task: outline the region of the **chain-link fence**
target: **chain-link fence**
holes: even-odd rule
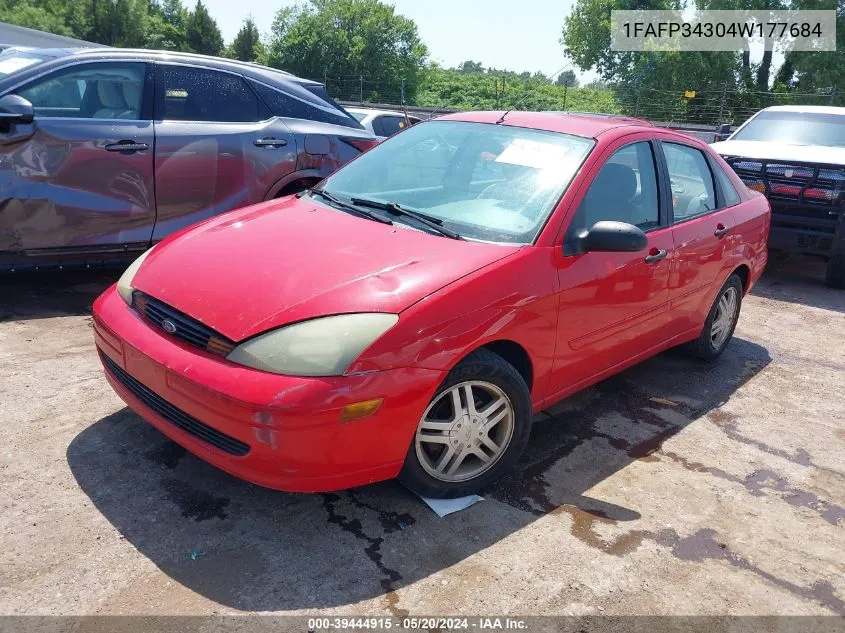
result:
[[[398,109],[404,106],[422,114],[471,109],[509,109],[571,110],[634,116],[671,125],[700,125],[714,128],[723,125],[739,125],[760,109],[774,105],[830,105],[845,106],[845,91],[832,87],[813,92],[763,92],[722,87],[703,90],[673,91],[642,87],[582,87],[570,88],[507,76],[485,74],[472,81],[456,86],[445,86],[441,76],[436,85],[424,78],[414,91],[409,90],[404,81],[374,81],[362,76],[352,77],[325,76],[313,78],[324,83],[333,98],[345,104],[376,105]]]

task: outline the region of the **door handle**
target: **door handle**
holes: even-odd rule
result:
[[[714,236],[720,238],[727,234],[730,230],[730,228],[723,225],[723,224],[719,223],[715,231],[714,232]]]
[[[150,146],[146,143],[138,143],[133,141],[125,140],[117,143],[110,144],[105,146],[106,151],[115,152],[132,152],[148,150]]]
[[[267,138],[263,138],[254,140],[254,145],[258,147],[271,147],[269,148],[281,147],[287,145],[287,141],[285,139]]]
[[[649,253],[644,259],[645,263],[650,264],[661,260],[665,258],[668,254],[666,250],[653,248]]]

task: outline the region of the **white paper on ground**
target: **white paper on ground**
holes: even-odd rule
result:
[[[437,515],[441,518],[449,514],[463,510],[478,502],[483,500],[483,497],[476,495],[465,496],[465,497],[450,499],[440,499],[420,497]]]

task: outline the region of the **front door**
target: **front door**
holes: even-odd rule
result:
[[[608,150],[609,156],[591,182],[567,228],[563,249],[558,252],[560,312],[552,390],[560,394],[581,387],[603,372],[620,365],[665,341],[666,333],[669,273],[674,255],[674,244],[661,199],[665,200],[664,188],[658,181],[654,145],[646,139]],[[570,246],[577,232],[603,220],[621,221],[636,225],[648,234],[648,247],[642,251],[631,253],[588,252],[581,254],[569,254]]]
[[[33,104],[36,118],[23,135],[19,130],[6,138],[0,131],[0,251],[38,251],[44,249],[61,249],[69,252],[120,245],[133,245],[142,248],[149,243],[155,221],[153,158],[155,141],[151,112],[151,77],[147,78],[147,64],[138,62],[94,62],[67,66],[12,90]]]
[[[157,241],[176,230],[215,215],[261,201],[275,183],[296,168],[296,142],[293,135],[280,119],[271,116],[266,106],[240,74],[195,66],[174,64],[157,64],[156,138],[155,168],[158,216],[153,239]]]

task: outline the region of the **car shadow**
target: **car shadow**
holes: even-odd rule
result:
[[[824,283],[826,263],[819,258],[772,251],[770,256],[766,271],[752,291],[753,295],[773,300],[800,304],[845,313],[845,290],[832,288]]]
[[[571,531],[560,539],[577,539],[597,549],[623,555],[650,534],[633,528],[646,508],[616,506],[590,497],[586,491],[637,460],[669,459],[660,451],[663,443],[709,413],[711,421],[730,424],[713,411],[772,360],[765,348],[746,340],[734,339],[718,363],[702,364],[674,351],[662,354],[555,405],[536,417],[532,438],[516,472],[495,484],[485,495],[488,500],[440,520],[417,497],[393,481],[341,492],[309,495],[277,492],[242,482],[204,463],[170,441],[126,407],[96,422],[75,437],[67,449],[67,461],[80,487],[120,534],[169,577],[194,592],[223,605],[244,611],[269,611],[337,607],[380,596],[393,615],[404,615],[396,590],[449,567],[510,536],[548,513],[567,512],[572,516]],[[593,528],[599,523],[623,523],[633,526],[627,537],[606,543]],[[685,464],[680,465],[700,471],[702,464]],[[722,551],[702,546],[696,552]]]
[[[92,270],[77,270],[42,272],[29,272],[0,275],[0,322],[68,316],[90,315],[93,302],[100,294],[120,277],[124,268],[103,268]]]

